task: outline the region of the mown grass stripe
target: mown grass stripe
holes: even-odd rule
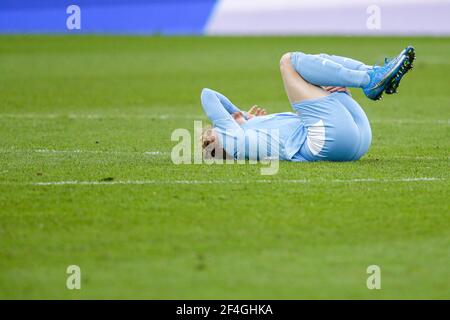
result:
[[[0,119],[41,119],[46,120],[66,118],[69,119],[88,120],[111,119],[111,120],[118,119],[147,119],[170,120],[174,119],[195,120],[204,120],[207,118],[202,114],[191,115],[193,114],[181,114],[177,115],[171,114],[96,114],[84,114],[70,113],[66,114],[50,113],[25,113],[21,114],[9,113],[0,114]],[[402,118],[394,119],[387,118],[383,119],[369,119],[371,123],[376,124],[429,124],[450,125],[450,119],[414,119]]]
[[[6,181],[0,182],[3,185],[19,185],[42,186],[87,185],[91,186],[102,185],[136,185],[159,184],[172,184],[177,185],[190,184],[194,185],[213,184],[252,184],[250,183],[267,184],[277,183],[286,184],[299,184],[322,183],[384,183],[407,182],[424,182],[443,181],[447,179],[439,177],[408,177],[406,178],[387,179],[371,178],[343,179],[311,179],[313,180],[305,179],[278,179],[271,180],[269,179],[243,180],[135,180],[89,181],[70,180],[64,181],[53,181],[31,182],[8,182]]]

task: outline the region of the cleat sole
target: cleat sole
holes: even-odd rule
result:
[[[404,61],[403,65],[395,77],[390,81],[385,90],[386,94],[392,94],[397,93],[397,90],[399,86],[401,80],[405,74],[413,68],[413,63],[416,57],[415,55],[415,51],[413,47],[410,46],[405,49],[405,53],[403,54],[408,58]]]
[[[402,70],[406,69],[405,62],[406,61],[408,61],[408,57],[404,55],[403,55],[401,59],[403,60],[397,62],[395,67],[393,68],[397,70],[395,73],[389,72],[389,74],[386,74],[385,79],[382,80],[374,87],[370,89],[372,90],[381,86],[384,86],[384,89],[380,91],[377,95],[373,96],[366,95],[369,99],[377,101],[382,99],[383,94],[386,89],[390,84],[399,74]]]

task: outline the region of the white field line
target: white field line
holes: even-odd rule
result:
[[[148,151],[143,153],[146,155],[155,156],[163,156],[171,154],[169,153],[171,152],[163,151]]]
[[[202,114],[192,115],[180,114],[176,115],[172,114],[113,114],[109,115],[105,114],[96,114],[70,113],[66,114],[50,113],[0,113],[0,119],[4,118],[19,119],[59,119],[63,118],[74,119],[85,119],[89,120],[108,119],[156,119],[160,120],[181,119],[201,120],[207,118]],[[450,125],[450,119],[374,119],[369,121],[372,123],[389,124],[429,124]]]
[[[0,153],[31,153],[54,154],[110,154],[115,155],[123,154],[136,155],[159,156],[166,156],[170,155],[170,151],[158,151],[160,150],[142,152],[136,151],[125,151],[103,150],[84,150],[78,149],[70,150],[66,150],[44,149],[46,148],[38,149],[16,149],[12,148],[10,149],[0,149]],[[393,156],[377,157],[384,159],[394,159],[417,160],[449,160],[450,156],[445,157],[445,156],[440,157],[432,156],[425,156],[403,155],[391,155]]]
[[[148,151],[144,152],[132,151],[125,151],[103,150],[82,150],[78,149],[72,150],[66,150],[44,149],[0,149],[0,153],[32,153],[55,154],[114,154],[122,154],[139,155],[139,154],[151,156],[163,156],[170,155],[170,152],[166,151]]]
[[[294,180],[290,179],[270,180],[188,180],[133,180],[99,181],[80,181],[76,180],[58,181],[36,182],[26,182],[22,183],[8,182],[0,182],[1,185],[18,185],[41,186],[77,186],[130,185],[160,185],[164,184],[173,185],[202,185],[239,184],[250,184],[252,183],[267,184],[279,183],[284,184],[299,184],[326,183],[394,183],[401,182],[405,183],[416,182],[423,182],[442,181],[446,180],[445,178],[433,177],[422,177],[416,178],[413,177],[409,178],[387,179],[368,178],[356,179],[332,179],[328,180],[324,179],[320,179],[310,180],[306,179]]]
[[[72,119],[84,119],[88,120],[109,119],[157,119],[161,120],[178,119],[199,119],[206,118],[206,116],[201,114],[197,115],[186,115],[182,114],[178,115],[168,114],[105,114],[84,114],[70,113],[66,114],[50,113],[25,113],[21,114],[9,113],[0,114],[0,119],[2,118],[9,119],[7,118],[16,119],[59,119],[63,118]]]
[[[371,120],[369,119],[370,123],[375,124],[400,124],[398,125],[405,124],[431,124],[446,125],[450,125],[450,119],[377,119]]]
[[[450,156],[435,157],[433,156],[417,156],[399,155],[395,155],[384,158],[384,159],[396,159],[415,160],[450,160]],[[383,157],[381,157],[382,158],[383,160]]]

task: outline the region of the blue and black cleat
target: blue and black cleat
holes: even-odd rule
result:
[[[400,54],[393,59],[387,62],[382,66],[376,66],[368,72],[370,77],[370,83],[362,90],[368,98],[374,100],[380,100],[385,90],[394,93],[401,79],[407,71],[411,69],[412,63],[414,59],[414,48],[408,47]],[[408,48],[412,48],[412,55],[411,52]]]
[[[390,61],[386,61],[386,63],[390,63],[393,60],[398,59],[402,56],[406,56],[408,58],[407,62],[406,60],[402,69],[389,83],[386,87],[386,94],[392,94],[397,93],[397,89],[403,76],[410,70],[413,68],[413,63],[415,59],[416,55],[415,54],[415,50],[412,46],[408,46],[395,58]]]

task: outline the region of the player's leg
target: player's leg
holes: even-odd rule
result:
[[[350,58],[341,56],[324,54],[325,53],[322,53],[317,55],[321,57],[335,62],[339,64],[340,64],[346,68],[353,70],[367,71],[373,68],[373,66],[371,66],[367,65],[360,61]]]
[[[386,58],[384,65],[393,64],[404,56],[408,57],[408,62],[404,69],[403,69],[401,73],[397,74],[395,78],[390,81],[387,86],[385,92],[388,94],[396,93],[401,80],[405,73],[406,73],[413,68],[413,62],[415,59],[415,49],[411,46],[407,46],[395,57],[391,59]],[[367,65],[360,61],[351,58],[321,53],[317,55],[320,57],[331,60],[349,69],[355,70],[366,71],[371,70],[378,67]]]
[[[370,76],[367,70],[353,70],[345,67],[341,64],[319,55],[312,55],[299,52],[293,52],[291,55],[291,62],[294,69],[307,81],[315,85],[324,86],[360,87],[361,88],[367,86],[370,81]]]
[[[299,102],[306,100],[315,99],[325,97],[330,94],[321,88],[314,85],[304,80],[294,68],[291,62],[291,53],[287,53],[282,56],[280,63],[280,69],[286,93],[291,104]]]
[[[293,108],[299,113],[306,130],[306,140],[299,151],[300,158],[310,161],[348,161],[355,160],[355,155],[358,153],[360,141],[360,131],[349,110],[335,97],[341,95],[347,95],[344,93],[336,93],[330,96],[320,99],[305,101],[293,104]]]
[[[397,79],[400,81],[403,76],[411,67],[412,63],[412,59],[411,55],[401,54],[395,59],[381,67],[377,67],[367,70],[354,70],[347,68],[340,64],[318,55],[311,55],[300,52],[295,52],[290,54],[292,65],[304,80],[312,84],[320,86],[331,86],[354,87],[362,88],[366,96],[373,100],[377,100],[381,98],[384,91]]]
[[[338,161],[351,161],[357,152],[359,140],[360,141],[358,128],[349,111],[337,99],[328,99],[329,93],[321,88],[311,84],[304,80],[293,67],[291,60],[291,53],[284,54],[280,62],[280,67],[286,92],[293,107],[300,115],[307,130],[307,141],[299,152],[298,159],[303,159],[309,161],[325,160]]]
[[[359,131],[359,141],[357,151],[352,159],[353,160],[357,160],[363,156],[368,150],[371,144],[372,138],[372,133],[369,121],[364,111],[361,107],[350,95],[343,93],[338,94],[333,97],[340,102],[348,111],[352,117]]]

